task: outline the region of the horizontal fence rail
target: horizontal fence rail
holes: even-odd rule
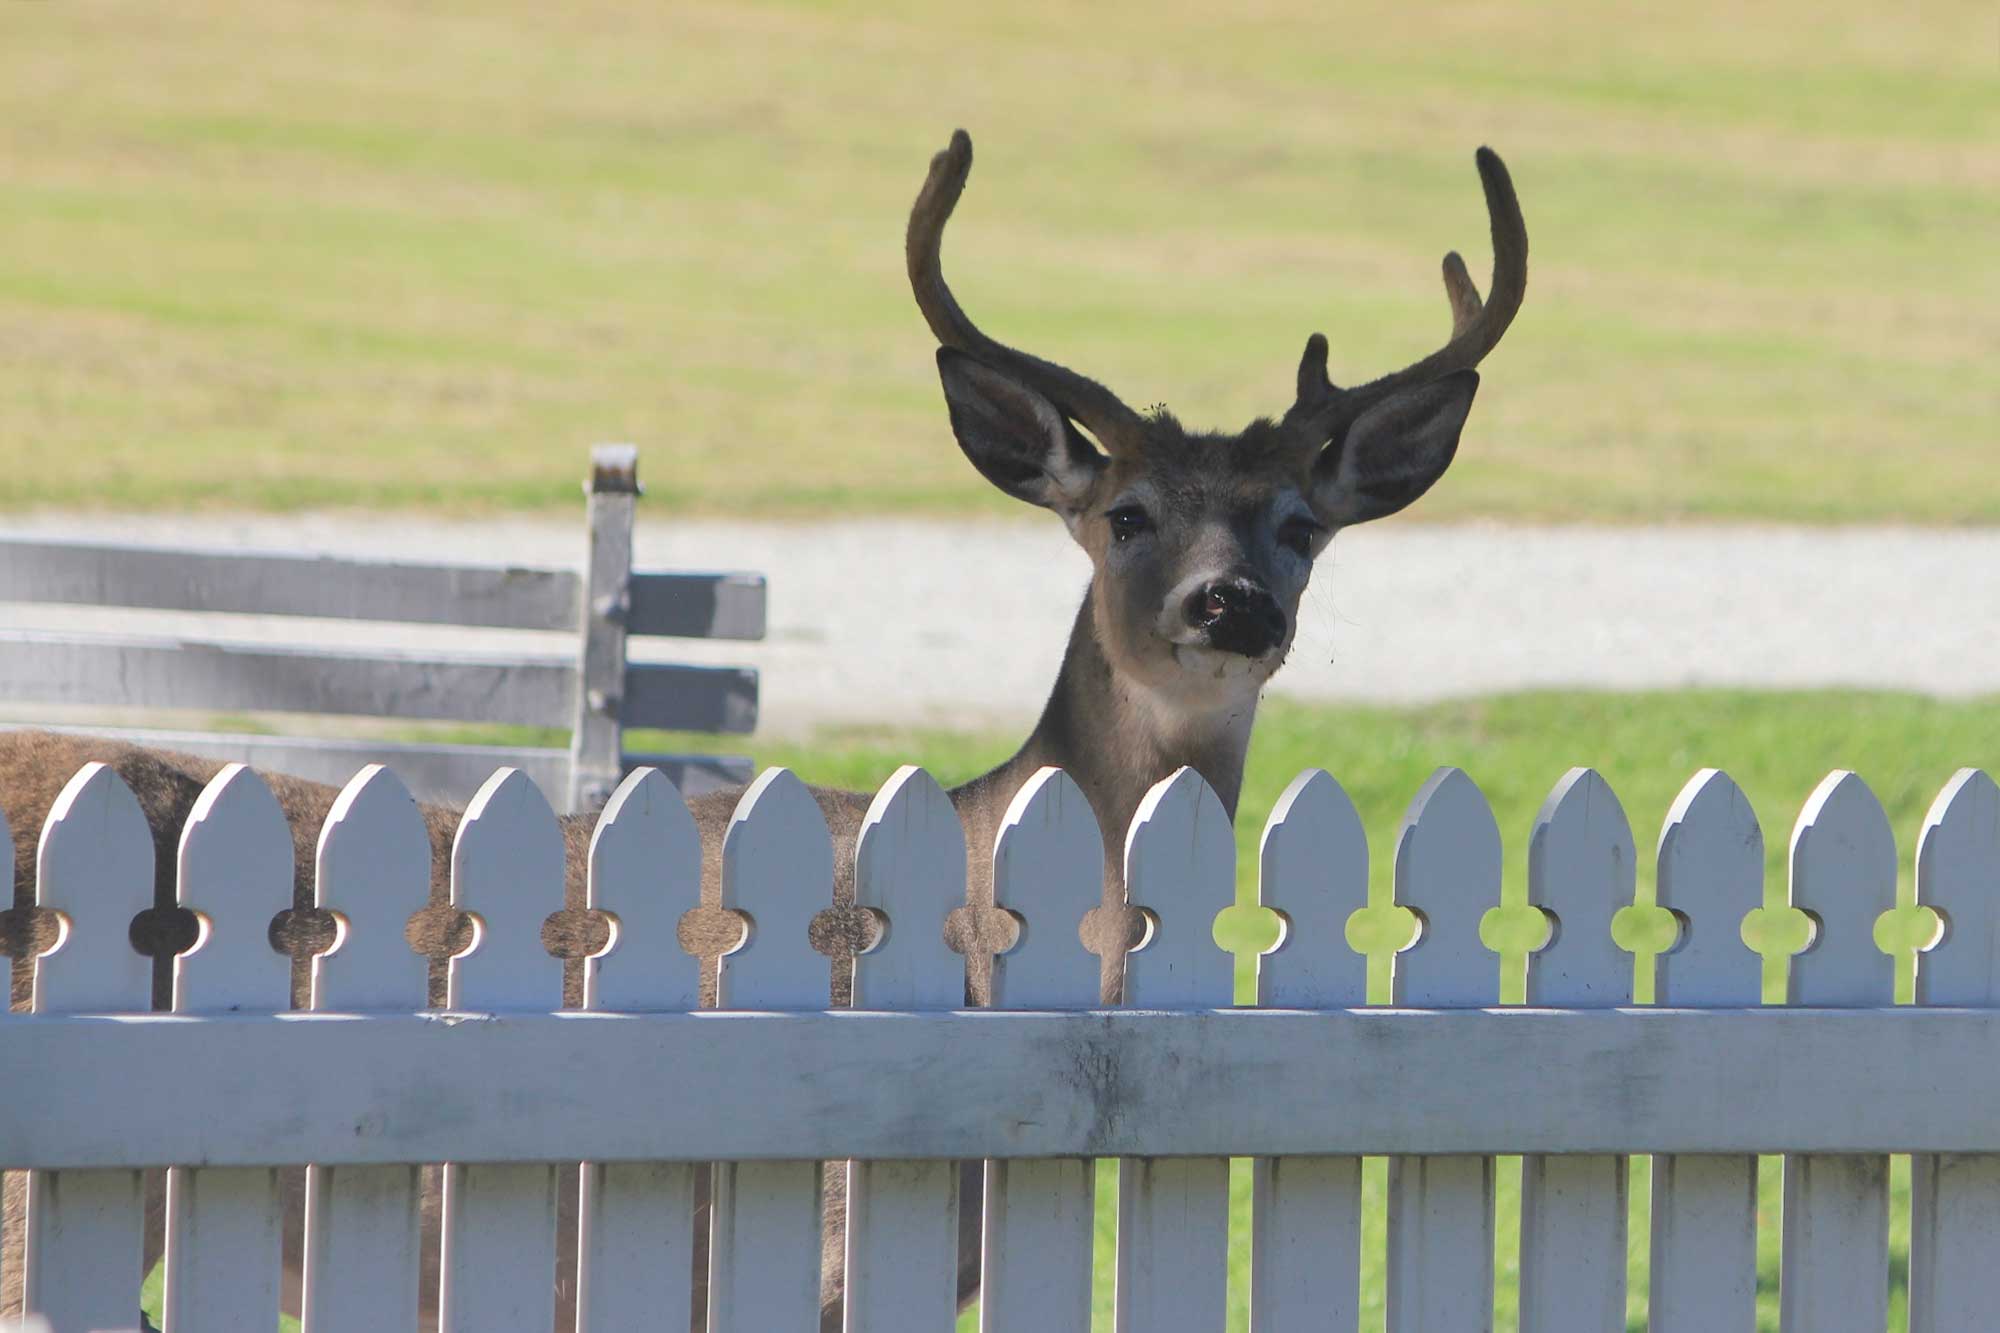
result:
[[[475,722],[503,718],[523,726],[568,727],[573,719],[576,672],[573,658],[491,657],[463,654],[376,651],[352,654],[327,649],[220,643],[147,636],[62,634],[0,630],[0,697],[47,704],[94,704],[110,697],[131,708],[336,714]],[[625,666],[625,725],[678,730],[748,733],[756,726],[757,674],[754,669],[645,663]]]
[[[126,544],[59,542],[0,537],[0,601],[80,604],[215,613],[419,623],[473,627],[573,632],[581,619],[582,577],[574,570],[427,563]],[[730,639],[761,639],[765,628],[765,579],[755,573],[635,572],[626,627],[629,634]]]
[[[1366,1007],[1365,965],[1345,931],[1367,900],[1369,842],[1338,782],[1315,770],[1288,787],[1263,834],[1254,901],[1282,915],[1282,943],[1257,960],[1257,1005],[1231,1008],[1234,963],[1213,932],[1236,898],[1234,833],[1214,793],[1189,769],[1153,788],[1124,841],[1125,902],[1102,901],[1103,838],[1079,789],[1046,769],[1017,794],[992,848],[992,904],[966,902],[966,842],[948,798],[922,770],[903,769],[873,801],[854,850],[852,896],[834,890],[835,850],[812,794],[787,771],[768,770],[742,795],[705,889],[701,838],[677,788],[655,770],[628,776],[589,831],[583,902],[607,922],[608,946],[584,964],[582,1009],[563,1013],[564,970],[543,936],[565,899],[565,831],[524,773],[495,772],[462,817],[450,859],[450,907],[477,918],[472,947],[449,961],[449,1008],[426,1009],[426,963],[405,936],[434,879],[424,821],[396,775],[372,766],[349,782],[320,831],[311,902],[338,919],[337,947],[314,960],[311,1012],[288,1013],[293,961],[272,947],[272,920],[295,907],[293,838],[269,789],[241,765],[210,782],[180,835],[172,877],[204,938],[176,961],[172,1013],[147,1014],[152,964],[130,945],[133,918],[154,907],[154,836],[117,773],[95,764],[72,777],[41,830],[0,828],[0,840],[37,838],[28,909],[60,914],[60,946],[33,959],[33,1012],[0,1019],[0,1166],[27,1168],[27,1300],[59,1329],[130,1325],[136,1296],[101,1276],[143,1270],[140,1167],[168,1166],[168,1328],[270,1327],[279,1310],[287,1202],[273,1166],[309,1163],[302,1275],[310,1327],[403,1325],[434,1299],[448,1329],[548,1326],[558,1253],[582,1255],[565,1307],[593,1330],[697,1303],[711,1331],[818,1326],[823,1190],[844,1183],[848,1328],[942,1328],[954,1317],[960,1215],[982,1219],[977,1259],[988,1329],[1088,1329],[1094,1209],[1116,1206],[1118,1327],[1167,1333],[1223,1328],[1232,1226],[1248,1223],[1252,1329],[1353,1328],[1365,1290],[1360,1160],[1387,1156],[1385,1297],[1391,1333],[1491,1326],[1497,1154],[1521,1153],[1520,1317],[1523,1330],[1621,1327],[1626,1316],[1628,1159],[1654,1154],[1647,1318],[1654,1330],[1750,1328],[1756,1315],[1757,1154],[1785,1155],[1782,1321],[1796,1330],[1884,1329],[1889,1269],[1888,1154],[1911,1152],[1910,1327],[1924,1333],[1985,1326],[2000,1297],[2000,787],[1968,768],[1938,795],[1914,851],[1916,897],[1947,926],[1917,958],[1918,1003],[1898,1007],[1875,927],[1895,904],[1899,855],[1879,803],[1855,774],[1830,774],[1791,829],[1787,898],[1817,924],[1812,948],[1788,961],[1789,1002],[1761,1005],[1763,959],[1743,942],[1744,918],[1764,905],[1763,832],[1739,789],[1715,769],[1697,774],[1668,812],[1657,846],[1658,904],[1675,914],[1677,946],[1657,959],[1659,1006],[1633,1007],[1633,958],[1610,937],[1613,913],[1633,902],[1637,841],[1617,797],[1594,771],[1574,770],[1550,794],[1527,837],[1528,899],[1547,927],[1527,962],[1527,1007],[1497,1007],[1501,963],[1479,932],[1500,897],[1503,846],[1487,801],[1464,772],[1443,768],[1418,792],[1393,840],[1395,898],[1422,930],[1393,960],[1393,1006]],[[1150,932],[1125,962],[1125,1004],[1104,1008],[1080,928],[1092,910],[1144,908]],[[989,960],[994,1011],[964,1012],[966,912],[1008,912],[1017,943]],[[873,945],[852,958],[854,1010],[829,1011],[828,923]],[[440,1163],[444,1264],[423,1270],[419,1166]],[[716,963],[682,947],[732,914],[742,943]],[[1232,1221],[1227,1156],[1254,1158],[1248,1218]],[[1117,1199],[1096,1200],[1091,1158],[1119,1157]],[[720,1012],[699,1012],[703,967],[715,967]],[[692,1274],[695,1228],[706,1228],[709,1267]]]

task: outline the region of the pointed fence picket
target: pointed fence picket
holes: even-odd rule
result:
[[[1020,919],[1016,947],[993,960],[992,992],[995,1008],[1085,1011],[1100,1001],[1100,962],[1082,945],[1082,919],[1102,902],[1102,841],[1099,824],[1079,787],[1060,769],[1043,768],[1021,788],[1005,813],[993,852],[994,902]],[[1089,1333],[1092,1302],[1095,1164],[1089,1157],[1045,1159],[989,1159],[985,1166],[980,1320],[982,1330],[1041,1330],[1045,1333]]]
[[[427,904],[431,873],[431,843],[416,803],[398,777],[379,765],[369,765],[350,781],[333,804],[316,846],[315,905],[340,914],[339,947],[316,960],[312,1001],[314,1010],[408,1013],[427,1004],[427,961],[403,939],[402,923]],[[417,1318],[420,1286],[419,1165],[315,1166],[307,1171],[302,1325],[305,1333],[335,1333],[410,1326]]]
[[[1529,899],[1551,919],[1548,943],[1528,957],[1526,999],[1533,1006],[1592,1009],[1631,1003],[1631,956],[1616,946],[1611,933],[1613,914],[1632,902],[1635,880],[1634,841],[1623,808],[1601,776],[1589,768],[1574,768],[1558,783],[1536,817],[1529,847]],[[1596,1333],[1622,1325],[1626,1305],[1627,1159],[1620,1154],[1527,1155],[1522,1162],[1519,1301],[1521,1326],[1539,1333]]]
[[[37,1014],[142,1011],[150,1006],[152,961],[131,948],[125,937],[130,920],[153,904],[155,844],[131,789],[107,766],[94,762],[74,775],[58,796],[43,827],[37,850],[36,903],[67,918],[62,945],[35,965],[32,1011]],[[28,1172],[27,1228],[24,1240],[26,1306],[44,1314],[56,1329],[122,1328],[137,1324],[137,1283],[142,1275],[143,1173],[128,1168]],[[0,816],[0,853],[11,868],[12,854]]]
[[[451,1008],[492,1012],[551,1012],[562,1007],[562,963],[547,952],[541,934],[544,919],[564,903],[564,847],[554,814],[537,786],[517,769],[497,770],[474,796],[458,828],[452,851],[451,902],[477,919],[476,943],[470,952],[453,958],[448,982]],[[440,1313],[442,1333],[484,1333],[487,1329],[540,1327],[552,1319],[555,1281],[557,1194],[574,1179],[554,1163],[501,1164],[447,1163],[444,1170]]]
[[[1792,1004],[1825,1007],[1888,1006],[1894,1001],[1894,961],[1876,946],[1873,931],[1879,917],[1895,908],[1896,854],[1893,836],[1879,802],[1856,774],[1837,770],[1816,788],[1795,825],[1791,845],[1791,902],[1815,920],[1814,940],[1790,965],[1789,997]],[[1886,1154],[1791,1154],[1785,1161],[1784,1234],[1780,1300],[1782,1333],[1874,1333],[1887,1323],[1888,1158]]]
[[[1943,935],[1929,951],[1917,955],[1917,1004],[2000,1009],[2000,788],[1980,769],[1963,769],[1942,791],[1926,816],[1915,856],[1917,899],[1942,917]],[[1910,1333],[1939,1333],[1980,1326],[2000,1310],[2000,1264],[1995,1263],[1995,1237],[2000,1235],[2000,1154],[1918,1154],[1913,1157],[1909,1297]]]
[[[962,960],[944,946],[946,917],[964,902],[967,852],[962,824],[944,791],[923,769],[905,765],[883,787],[868,811],[856,844],[855,905],[881,912],[888,925],[878,945],[855,960],[853,999],[855,1008],[891,1010],[952,1010],[965,1003],[965,972]],[[845,1327],[851,1333],[930,1333],[950,1327],[956,1314],[959,1217],[959,1164],[951,1160],[853,1161],[847,1167]]]
[[[817,1327],[821,1302],[821,1158],[860,1152],[849,1177],[845,1274],[848,1328],[941,1330],[954,1322],[961,1154],[1021,1151],[1120,1152],[1117,1323],[1153,1333],[1224,1326],[1230,1149],[1253,1155],[1251,1318],[1255,1333],[1354,1324],[1361,1301],[1359,1152],[1390,1153],[1388,1330],[1491,1327],[1495,1153],[1523,1146],[1521,1328],[1538,1332],[1623,1324],[1625,1163],[1634,1150],[1656,1155],[1647,1319],[1655,1333],[1755,1326],[1756,1157],[1788,1149],[1780,1308],[1786,1329],[1878,1331],[1886,1317],[1888,1151],[1915,1148],[1910,1301],[1913,1333],[1983,1326],[2000,1299],[2000,1164],[1988,1109],[2000,1095],[2000,789],[1976,769],[1958,774],[1932,807],[1916,849],[1917,894],[1944,926],[1918,964],[1918,1007],[1897,1011],[1875,927],[1895,898],[1895,846],[1879,804],[1855,775],[1835,772],[1814,793],[1791,839],[1791,901],[1815,920],[1814,947],[1790,963],[1792,1011],[1758,1011],[1760,963],[1740,934],[1763,889],[1760,827],[1734,782],[1708,769],[1682,789],[1659,837],[1657,902],[1675,915],[1680,939],[1657,963],[1661,1013],[1627,1015],[1632,970],[1609,925],[1632,894],[1635,848],[1618,798],[1594,771],[1572,770],[1543,805],[1528,843],[1529,896],[1552,929],[1527,966],[1529,1011],[1451,1014],[1495,1005],[1501,967],[1479,930],[1499,896],[1501,842],[1488,803],[1465,773],[1440,769],[1411,803],[1396,849],[1395,892],[1424,928],[1393,969],[1398,1011],[1362,1012],[1366,969],[1344,930],[1365,899],[1368,847],[1350,802],[1326,773],[1301,774],[1264,831],[1259,897],[1285,930],[1258,968],[1260,1013],[1229,1013],[1232,961],[1214,942],[1216,911],[1233,900],[1234,839],[1215,793],[1185,769],[1149,793],[1124,844],[1129,897],[1151,930],[1126,967],[1130,1013],[1097,1011],[1099,968],[1080,927],[1101,901],[1102,842],[1087,802],[1070,778],[1046,769],[1016,796],[993,848],[994,904],[1015,916],[1019,939],[992,967],[998,1014],[959,1016],[967,962],[947,944],[946,919],[963,902],[967,851],[950,800],[921,770],[903,769],[872,804],[856,852],[856,904],[884,926],[854,973],[857,1014],[822,1015],[831,965],[810,943],[814,917],[832,901],[833,850],[815,798],[788,772],[769,772],[741,801],[723,847],[722,903],[753,923],[718,978],[725,1014],[697,1015],[701,964],[680,947],[677,925],[700,901],[701,845],[680,794],[657,772],[634,773],[608,804],[589,848],[587,905],[611,918],[611,946],[583,967],[587,1014],[560,1016],[562,966],[543,946],[544,919],[563,904],[563,840],[546,804],[519,773],[497,772],[464,818],[453,852],[453,903],[477,917],[474,947],[451,967],[453,1017],[423,1015],[426,965],[403,938],[431,873],[424,822],[394,775],[371,768],[343,790],[320,834],[314,892],[339,921],[336,949],[315,961],[314,1015],[287,1015],[291,963],[268,939],[274,916],[292,903],[293,841],[268,788],[238,765],[208,785],[179,839],[178,896],[203,919],[201,946],[175,963],[175,1016],[147,1015],[151,965],[128,944],[130,921],[151,904],[153,840],[130,789],[98,765],[65,787],[39,836],[35,901],[62,918],[58,947],[35,961],[34,1013],[0,1020],[0,1069],[36,1069],[0,1094],[0,1161],[31,1168],[25,1251],[30,1305],[67,1329],[130,1325],[140,1265],[140,1168],[170,1164],[167,1330],[269,1327],[278,1312],[280,1199],[273,1163],[318,1158],[307,1177],[306,1330],[408,1326],[421,1288],[417,1162],[446,1157],[443,1328],[547,1327],[553,1316],[558,1191],[580,1190],[579,1328],[673,1325],[692,1302],[696,1185],[720,1156],[708,1281],[713,1331]],[[1032,1156],[986,1162],[982,1328],[1080,1333],[1091,1323],[1092,1161]],[[101,1097],[102,1072],[134,1066],[144,1111]],[[756,1099],[714,1112],[761,1063],[779,1071]],[[606,1087],[576,1085],[583,1049]],[[555,1163],[597,1153],[579,1180]]]
[[[1283,792],[1266,825],[1260,851],[1260,904],[1279,913],[1284,930],[1277,948],[1259,959],[1259,1005],[1321,1010],[1366,1004],[1367,959],[1347,946],[1345,931],[1349,917],[1367,906],[1368,864],[1366,837],[1350,798],[1329,774],[1316,769],[1301,773]],[[1360,1310],[1361,1160],[1358,1156],[1304,1156],[1254,1159],[1250,1310],[1253,1333],[1296,1333],[1301,1330],[1354,1326]]]
[[[811,919],[831,902],[832,850],[827,826],[810,792],[791,772],[769,769],[745,791],[725,837],[722,858],[722,906],[746,911],[754,924],[743,948],[722,958],[718,986],[719,1005],[732,1009],[815,1010],[827,1007],[830,985],[829,961],[810,945]],[[725,1161],[716,1168],[710,1274],[710,1333],[750,1333],[814,1327],[820,1311],[821,1167],[817,1160]]]
[[[289,827],[269,788],[244,765],[231,763],[207,785],[190,813],[177,850],[179,902],[202,914],[202,939],[195,951],[176,960],[174,1011],[182,1014],[277,1013],[290,1004],[290,959],[271,947],[267,932],[273,917],[293,905],[294,852]],[[168,1172],[164,1333],[217,1329],[273,1327],[279,1315],[282,1225],[278,1170],[268,1167],[177,1167]]]
[[[1150,915],[1149,938],[1126,961],[1126,1003],[1135,1008],[1188,1009],[1228,1006],[1233,1000],[1233,960],[1214,943],[1213,928],[1218,912],[1233,901],[1234,839],[1229,819],[1213,791],[1192,768],[1183,768],[1150,790],[1138,807],[1125,845],[1127,898]],[[1116,1323],[1121,1333],[1173,1333],[1220,1328],[1226,1314],[1229,1170],[1225,1157],[1126,1157],[1120,1162]]]
[[[616,931],[610,950],[586,963],[585,1008],[627,1012],[686,1012],[699,1007],[699,961],[680,947],[676,932],[680,916],[699,905],[701,851],[698,832],[676,787],[658,770],[640,767],[622,781],[603,810],[589,848],[587,905],[611,915]],[[697,1180],[709,1170],[704,1163],[670,1162],[583,1163],[580,1182],[577,1328],[584,1333],[613,1333],[672,1321],[662,1313],[691,1309]]]
[[[1666,817],[1658,845],[1656,904],[1674,913],[1679,933],[1675,946],[1657,960],[1657,1003],[1686,1008],[1752,1008],[1761,1002],[1762,961],[1741,939],[1741,921],[1763,903],[1763,841],[1760,825],[1739,787],[1721,770],[1704,769],[1684,786]],[[1649,1300],[1651,1333],[1746,1333],[1755,1327],[1757,1158],[1748,1154],[1659,1154],[1653,1158]]]
[[[1499,961],[1479,937],[1481,918],[1500,902],[1501,846],[1497,825],[1483,794],[1462,770],[1442,767],[1419,789],[1399,829],[1395,866],[1395,901],[1419,913],[1423,930],[1417,942],[1394,959],[1394,1000],[1399,1005],[1451,1008],[1490,1006],[1498,1002]],[[1490,1328],[1492,1319],[1495,1167],[1491,1156],[1396,1156],[1390,1160],[1386,1307],[1389,1333],[1429,1333]],[[1471,1081],[1459,1091],[1469,1114],[1474,1114],[1481,1090]]]

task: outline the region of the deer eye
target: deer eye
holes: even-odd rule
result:
[[[1321,526],[1312,520],[1303,518],[1294,518],[1286,521],[1280,528],[1277,539],[1281,545],[1303,557],[1310,557],[1312,544],[1321,531]]]
[[[1115,541],[1122,543],[1152,530],[1152,521],[1144,509],[1134,505],[1129,505],[1112,510],[1106,514]]]

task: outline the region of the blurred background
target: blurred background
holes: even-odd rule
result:
[[[815,780],[870,787],[907,759],[955,781],[1005,757],[1032,718],[1084,575],[1053,523],[986,486],[955,449],[902,260],[903,221],[931,154],[964,125],[978,159],[945,249],[953,286],[987,330],[1202,426],[1231,428],[1286,407],[1303,339],[1326,331],[1336,380],[1364,379],[1417,359],[1449,331],[1437,262],[1457,247],[1483,287],[1490,259],[1472,149],[1490,143],[1511,165],[1533,242],[1526,306],[1496,353],[1454,469],[1411,513],[1338,545],[1339,601],[1323,572],[1307,611],[1358,636],[1351,654],[1311,637],[1285,675],[1303,694],[1266,707],[1238,820],[1247,897],[1263,815],[1300,765],[1325,765],[1348,787],[1375,842],[1374,897],[1387,903],[1394,822],[1436,764],[1466,766],[1496,806],[1518,904],[1533,811],[1570,763],[1604,770],[1648,850],[1675,791],[1701,765],[1728,767],[1764,819],[1772,922],[1750,930],[1775,998],[1802,932],[1783,918],[1787,830],[1828,768],[1857,768],[1885,803],[1907,866],[1927,804],[1960,765],[2000,766],[2000,541],[2000,19],[1990,3],[1358,4],[534,4],[0,1],[0,529],[249,539],[433,556],[580,554],[577,485],[589,443],[627,439],[642,447],[641,557],[772,572],[766,727],[750,748]],[[1646,999],[1664,912],[1621,924]],[[885,581],[914,565],[937,581],[891,599],[906,627],[885,632]],[[860,712],[786,710],[821,677]],[[1904,978],[1928,924],[1883,933]],[[1512,1316],[1511,1230],[1502,1228],[1501,1326]],[[1634,1182],[1634,1254],[1644,1253],[1644,1179]],[[1245,927],[1239,984],[1254,976],[1255,930]]]

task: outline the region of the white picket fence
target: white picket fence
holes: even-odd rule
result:
[[[178,845],[180,898],[206,919],[204,944],[180,962],[174,1013],[148,1016],[149,965],[127,945],[128,922],[152,903],[152,844],[133,797],[107,768],[77,773],[40,834],[36,901],[67,916],[62,946],[37,961],[33,1013],[0,1020],[0,1166],[30,1169],[29,1300],[59,1332],[131,1325],[141,1237],[140,1167],[170,1164],[167,1330],[271,1329],[279,1307],[278,1164],[308,1163],[307,1329],[409,1328],[419,1283],[416,1163],[446,1162],[442,1291],[447,1330],[523,1330],[549,1321],[559,1192],[581,1189],[583,1328],[673,1327],[690,1302],[695,1173],[717,1166],[708,1327],[722,1333],[817,1327],[821,1158],[851,1158],[847,1328],[891,1333],[953,1325],[958,1159],[986,1159],[983,1328],[1049,1333],[1090,1328],[1094,1158],[1119,1157],[1117,1327],[1144,1333],[1224,1328],[1231,1155],[1255,1158],[1250,1299],[1258,1332],[1354,1327],[1361,1299],[1362,1156],[1389,1157],[1387,1303],[1390,1330],[1480,1330],[1494,1317],[1495,1154],[1522,1153],[1519,1318],[1523,1331],[1624,1328],[1628,1156],[1653,1153],[1650,1327],[1660,1333],[1753,1327],[1758,1153],[1784,1153],[1782,1307],[1787,1330],[1882,1332],[1887,1315],[1888,1154],[1912,1152],[1910,1327],[1931,1333],[1993,1327],[2000,1291],[2000,793],[1981,771],[1959,772],[1930,809],[1916,853],[1916,892],[1950,927],[1919,963],[1917,1005],[1893,1005],[1893,964],[1871,933],[1895,899],[1898,853],[1880,805],[1857,776],[1836,772],[1814,793],[1791,836],[1791,901],[1817,920],[1816,946],[1790,961],[1791,1005],[1760,1007],[1760,962],[1738,931],[1763,900],[1763,835],[1740,790],[1712,769],[1684,788],[1659,837],[1658,900],[1681,920],[1683,944],[1659,960],[1660,1007],[1632,1008],[1633,959],[1611,941],[1610,915],[1633,898],[1636,844],[1617,798],[1594,771],[1569,773],[1539,813],[1528,847],[1530,896],[1554,928],[1528,967],[1528,1007],[1498,1008],[1499,967],[1478,926],[1500,899],[1502,843],[1487,801],[1463,772],[1441,769],[1415,797],[1394,844],[1396,900],[1422,914],[1423,939],[1395,959],[1394,1007],[1365,1007],[1365,962],[1343,935],[1366,896],[1369,848],[1351,802],[1326,773],[1301,774],[1263,833],[1259,900],[1284,915],[1283,945],[1260,960],[1258,1006],[1232,1008],[1232,966],[1211,925],[1235,898],[1233,834],[1215,795],[1187,769],[1152,790],[1125,843],[1130,900],[1153,917],[1151,939],[1129,961],[1127,1006],[1106,1011],[1077,925],[1099,902],[1100,835],[1076,786],[1051,769],[1020,793],[994,849],[995,901],[1021,922],[1019,944],[994,962],[995,1010],[962,1011],[964,960],[942,943],[946,915],[964,902],[961,826],[935,782],[906,768],[877,796],[857,851],[857,896],[889,929],[855,964],[855,1011],[827,1012],[828,961],[808,944],[811,919],[828,905],[833,851],[815,802],[791,773],[767,771],[744,796],[724,847],[723,900],[755,923],[722,968],[722,1012],[695,1010],[698,972],[675,930],[700,897],[698,837],[673,786],[643,769],[618,788],[591,843],[590,904],[616,918],[615,943],[592,964],[585,1012],[559,1012],[562,970],[540,942],[544,917],[562,906],[562,843],[546,802],[518,772],[496,772],[469,809],[452,855],[452,898],[481,921],[476,947],[453,962],[451,1013],[424,1012],[426,967],[404,942],[404,922],[427,899],[428,845],[411,800],[392,773],[365,769],[337,802],[318,844],[318,901],[342,915],[340,947],[319,960],[313,1012],[285,1013],[290,975],[266,928],[292,901],[292,848],[276,803],[248,769],[225,769],[201,798]]]

